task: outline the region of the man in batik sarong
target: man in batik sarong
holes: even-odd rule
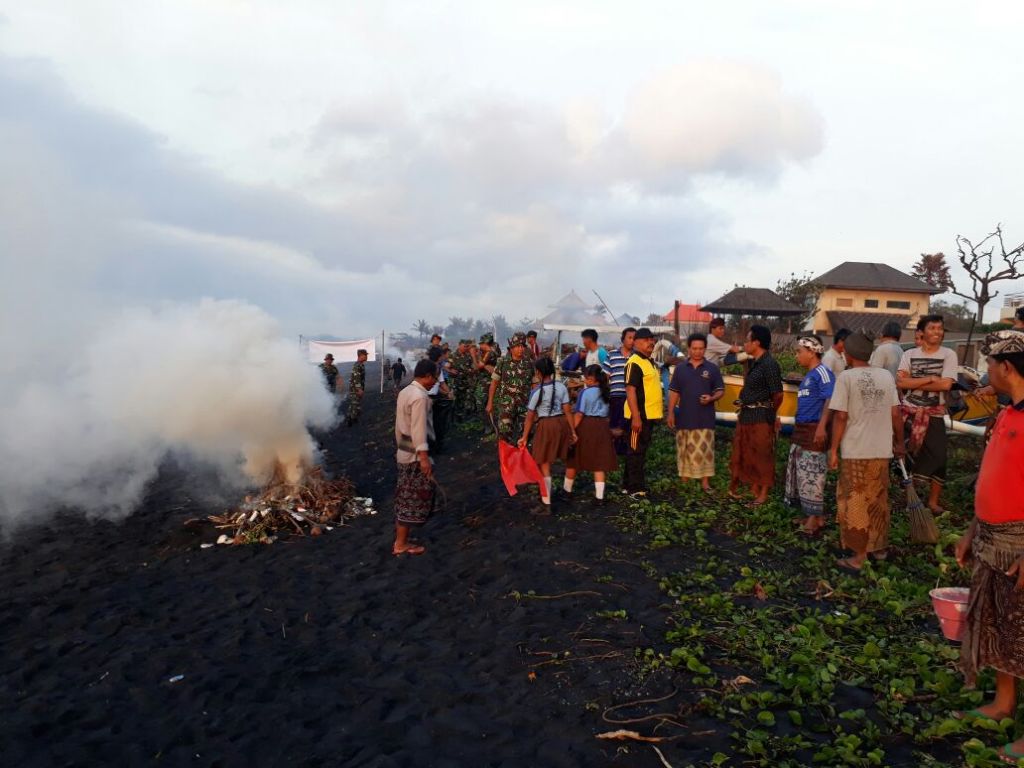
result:
[[[526,345],[525,333],[517,332],[509,339],[509,355],[498,359],[491,378],[486,408],[486,412],[493,416],[498,438],[514,446],[521,434],[526,412],[526,406],[534,376],[534,365],[525,353]]]
[[[974,686],[978,671],[986,666],[995,669],[996,690],[992,701],[968,712],[954,713],[961,718],[998,722],[1016,715],[1018,678],[1024,677],[1024,331],[1004,330],[987,335],[982,351],[987,357],[990,382],[996,391],[1009,396],[1013,403],[999,414],[983,457],[975,491],[975,517],[956,547],[956,558],[963,567],[972,561],[971,589],[966,618],[966,631],[962,640],[960,664],[968,686]],[[1001,758],[1013,764],[1024,757],[1023,738],[1001,747]]]
[[[413,382],[399,392],[396,406],[395,435],[397,446],[396,459],[398,467],[398,476],[394,500],[396,524],[392,553],[397,556],[422,554],[426,548],[409,540],[410,530],[425,523],[434,508],[436,485],[433,476],[432,460],[429,453],[429,444],[433,436],[431,402],[428,392],[437,381],[438,369],[434,362],[427,359],[416,363]]]
[[[764,504],[775,481],[775,441],[780,425],[777,419],[777,411],[783,400],[783,387],[780,367],[770,353],[771,334],[767,326],[753,325],[748,332],[743,350],[751,359],[737,403],[739,410],[730,459],[730,478],[729,495],[737,499],[740,484],[748,485],[755,497],[751,504],[758,505]]]
[[[346,425],[350,427],[357,423],[361,412],[366,380],[365,364],[368,358],[368,354],[366,350],[360,348],[357,352],[357,362],[353,364],[349,379],[349,393],[346,417]]]
[[[724,384],[719,368],[705,359],[707,337],[700,333],[693,333],[687,339],[687,359],[675,366],[669,386],[667,425],[676,431],[677,472],[681,480],[699,479],[703,490],[710,491],[709,479],[715,475],[714,452],[715,402],[724,395]]]
[[[788,506],[801,509],[804,516],[800,531],[809,536],[817,536],[824,526],[824,494],[828,465],[827,429],[830,416],[829,402],[833,392],[835,381],[833,372],[822,363],[823,343],[817,335],[806,335],[797,339],[796,357],[798,364],[807,370],[798,390],[797,410],[786,471],[785,488],[785,500]]]
[[[859,573],[869,554],[881,560],[887,551],[890,518],[889,493],[889,467],[892,457],[904,455],[903,425],[895,383],[891,375],[883,369],[870,367],[868,363],[873,350],[873,342],[863,333],[857,332],[846,338],[845,355],[848,367],[838,375],[830,403],[833,425],[829,467],[841,470],[837,488],[837,517],[842,545],[854,553],[836,562],[841,569]]]

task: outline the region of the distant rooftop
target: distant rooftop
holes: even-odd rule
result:
[[[883,263],[857,262],[847,261],[812,280],[823,287],[909,292],[935,294],[942,293],[941,289],[932,286],[925,282]]]
[[[805,314],[805,310],[798,306],[784,299],[770,289],[763,288],[737,287],[715,301],[699,309],[703,312],[709,312],[719,314],[730,314],[768,316],[774,317],[797,316]]]

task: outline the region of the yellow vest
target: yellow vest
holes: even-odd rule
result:
[[[650,359],[635,353],[627,360],[625,371],[625,379],[628,386],[633,368],[638,366],[643,373],[643,406],[644,414],[647,420],[658,420],[663,418],[663,395],[660,374],[657,367]],[[627,419],[633,417],[627,400],[624,409],[624,415]],[[638,398],[642,397],[638,391]]]

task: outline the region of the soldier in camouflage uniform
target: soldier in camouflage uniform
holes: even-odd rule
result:
[[[339,373],[338,369],[333,363],[334,358],[332,354],[328,353],[319,367],[324,377],[326,387],[329,392],[335,394],[337,388],[336,386]]]
[[[368,355],[367,350],[359,349],[357,353],[357,361],[353,366],[349,379],[349,390],[348,407],[346,417],[346,425],[350,427],[358,421],[362,408],[362,399],[364,394],[366,377],[365,365]]]
[[[454,396],[454,416],[456,421],[462,421],[472,413],[472,399],[475,380],[473,361],[468,349],[472,343],[471,339],[460,340],[455,353],[450,356],[449,371],[452,375],[451,383]]]
[[[525,333],[516,332],[509,341],[509,356],[500,358],[491,377],[486,411],[493,416],[499,439],[515,445],[522,432],[526,411],[526,406],[534,376],[534,364],[525,353],[526,347]]]
[[[477,378],[474,393],[476,408],[478,412],[486,405],[492,375],[497,364],[499,357],[496,351],[492,334],[488,333],[481,336],[475,369]]]

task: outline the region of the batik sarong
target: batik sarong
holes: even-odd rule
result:
[[[840,538],[843,546],[857,552],[873,552],[887,548],[890,522],[889,487],[889,471],[890,459],[842,459],[837,489],[837,518],[840,528]]]
[[[824,495],[828,464],[826,452],[813,451],[796,445],[791,445],[785,476],[785,502],[792,507],[799,507],[805,516],[820,516],[824,514]]]
[[[436,486],[433,480],[423,473],[418,462],[398,464],[398,475],[394,503],[396,521],[404,525],[422,525],[434,510]]]
[[[676,444],[677,472],[681,479],[689,479],[713,477],[715,473],[714,454],[714,446],[715,434],[713,429],[678,429],[675,436]]]
[[[1020,522],[992,525],[979,520],[978,527],[972,546],[974,562],[970,596],[966,617],[967,627],[962,640],[960,666],[968,686],[974,686],[978,671],[986,666],[1019,678],[1024,676],[1024,591],[1016,589],[1016,576],[1008,577],[1005,572],[1024,551],[1024,523]]]

